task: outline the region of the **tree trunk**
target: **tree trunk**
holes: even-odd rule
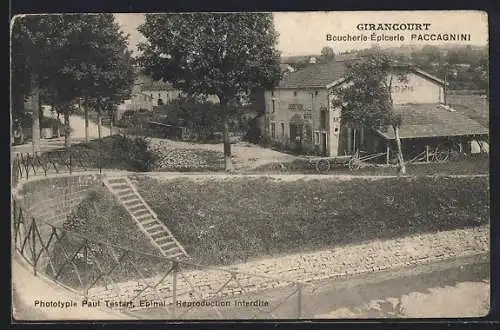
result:
[[[406,167],[404,162],[401,144],[401,141],[399,135],[399,127],[395,125],[393,128],[394,131],[397,148],[397,157],[399,169],[399,173],[403,175],[407,174],[406,173]]]
[[[84,113],[85,129],[85,143],[89,144],[89,122],[88,113],[88,109],[85,105],[84,109]]]
[[[112,113],[110,117],[110,121],[109,134],[111,137],[113,134],[113,130],[114,114]]]
[[[31,80],[31,96],[32,118],[32,138],[33,152],[36,153],[40,152],[41,148],[40,147],[40,114],[39,99],[40,89],[38,85],[37,79],[35,75],[32,75]]]
[[[70,148],[71,146],[71,135],[70,116],[69,111],[66,110],[64,113],[65,134],[65,146],[66,148]]]
[[[102,136],[102,122],[101,115],[99,109],[98,109],[97,113],[98,129],[98,139],[100,140]]]
[[[59,138],[60,138],[60,129],[61,125],[60,118],[60,114],[56,109],[56,115],[57,115],[56,119],[57,119],[56,133],[56,137]],[[53,105],[52,107],[55,109]]]
[[[229,138],[229,120],[227,112],[227,103],[221,101],[221,105],[223,114],[224,115],[223,119],[224,131],[223,138],[224,142],[224,153],[225,171],[229,172],[234,170],[233,169],[233,168],[231,156],[231,146]]]

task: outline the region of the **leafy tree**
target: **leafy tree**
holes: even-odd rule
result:
[[[358,124],[368,128],[379,129],[383,127],[391,126],[394,131],[397,148],[397,156],[400,174],[406,174],[406,169],[402,153],[401,142],[399,136],[399,128],[401,124],[401,116],[394,111],[392,96],[391,91],[394,78],[404,82],[407,78],[403,70],[399,71],[395,70],[392,61],[387,55],[380,53],[372,53],[362,61],[354,61],[347,63],[347,68],[345,76],[345,82],[338,91],[338,98],[333,104],[341,108],[341,117],[344,122],[349,122]]]
[[[46,102],[54,107],[57,112],[64,115],[66,128],[65,145],[70,147],[70,116],[75,104],[82,96],[87,101],[86,105],[93,104],[100,115],[101,109],[113,109],[113,104],[119,103],[130,95],[133,82],[133,75],[131,54],[127,49],[127,36],[122,33],[112,14],[66,14],[62,15],[39,15],[22,17],[15,21],[12,34],[13,68],[13,80],[20,85],[13,92],[18,103],[27,94],[31,93],[34,100],[40,100],[40,93]],[[33,108],[33,135],[34,151],[39,151],[39,105]],[[32,84],[27,84],[27,79]],[[87,123],[88,118],[85,111]]]
[[[62,22],[62,15],[28,15],[24,16],[17,16],[12,20],[11,37],[11,62],[12,86],[11,93],[13,117],[21,117],[24,112],[24,101],[29,97],[32,113],[32,143],[34,152],[40,152],[40,91],[41,87],[48,78],[56,64],[52,56],[54,51],[62,46],[64,40],[57,35],[57,26]]]
[[[102,124],[101,116],[108,113],[112,118],[118,104],[130,97],[135,76],[131,53],[128,49],[128,36],[121,31],[112,14],[81,14],[80,20],[82,25],[75,39],[83,47],[80,61],[74,61],[75,65],[71,69],[79,84],[86,117],[88,109],[94,109],[97,113],[99,137],[101,137]]]
[[[332,60],[335,58],[335,54],[333,49],[332,47],[324,46],[321,51],[321,55],[322,59],[328,61],[328,60]]]
[[[139,31],[144,35],[147,41],[138,47],[143,52],[139,59],[141,66],[155,79],[171,82],[174,86],[189,95],[218,95],[224,126],[224,153],[226,170],[232,170],[231,147],[229,140],[229,119],[231,114],[228,106],[231,102],[249,94],[252,89],[260,87],[271,88],[278,83],[280,77],[279,54],[276,48],[277,36],[273,23],[272,14],[264,13],[233,13],[229,14],[209,13],[197,13],[193,14],[148,14],[144,24],[139,27]]]

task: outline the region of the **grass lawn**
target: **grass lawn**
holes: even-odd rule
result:
[[[203,264],[224,265],[258,258],[295,252],[316,250],[335,246],[360,243],[375,239],[388,239],[408,235],[482,225],[489,222],[489,178],[471,178],[421,177],[417,178],[396,178],[375,180],[355,179],[348,181],[316,180],[280,181],[269,178],[243,178],[226,180],[194,181],[185,178],[160,182],[150,178],[138,179],[137,188],[144,198],[195,260]]]
[[[154,248],[144,233],[140,231],[138,227],[126,211],[110,193],[102,187],[91,193],[68,217],[64,225],[65,229],[81,234],[83,237],[66,232],[61,242],[56,243],[54,247],[53,261],[57,271],[65,262],[63,248],[72,257],[84,243],[84,236],[90,241],[95,241],[117,245],[133,251],[139,251],[158,256],[158,251]],[[90,262],[84,267],[83,249],[74,261],[83,277],[83,269],[87,269],[87,281],[91,281],[99,275],[97,263],[105,270],[109,270],[116,265],[115,257],[120,258],[125,251],[116,248],[112,250],[104,244],[98,243],[92,243],[88,244]],[[156,258],[144,258],[131,252],[127,262],[132,261],[146,274],[154,269],[159,262]],[[59,281],[74,288],[78,288],[80,284],[74,268],[68,262],[61,273]],[[111,274],[111,278],[116,281],[140,277],[133,270],[129,263],[122,262],[123,267],[116,267]],[[47,266],[46,272],[52,276],[52,270]]]

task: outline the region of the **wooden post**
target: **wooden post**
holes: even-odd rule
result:
[[[84,248],[83,255],[84,253],[83,259],[84,257],[83,272],[83,291],[84,297],[86,300],[88,295],[87,278],[87,271],[88,251],[88,242],[86,238],[84,241]]]
[[[429,160],[429,147],[430,146],[426,145],[426,161],[428,164]]]
[[[297,296],[297,318],[300,319],[302,315],[302,284],[300,283],[296,285],[298,286]]]
[[[390,161],[390,149],[389,142],[386,142],[386,165],[389,165]]]
[[[174,261],[173,266],[173,270],[172,277],[173,275],[172,285],[172,301],[173,299],[172,314],[173,318],[175,318],[176,314],[177,286],[177,279],[178,263]]]
[[[356,152],[357,148],[356,144],[357,140],[356,142],[357,129],[355,127],[353,130],[353,151]]]
[[[37,275],[37,261],[36,242],[35,229],[36,223],[35,218],[32,218],[31,230],[32,250],[33,271],[33,272],[36,277]]]

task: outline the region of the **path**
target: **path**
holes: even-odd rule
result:
[[[81,116],[75,115],[70,115],[70,123],[72,130],[71,135],[72,143],[84,142],[85,138],[85,120]],[[64,147],[64,137],[58,137],[60,138],[45,139],[41,139],[40,143],[41,145],[41,152],[46,152],[52,150],[59,149]],[[33,153],[33,147],[31,142],[20,145],[12,146],[11,150],[14,155],[18,153]],[[93,121],[89,120],[89,138],[90,140],[98,138],[98,126]],[[105,137],[110,135],[110,130],[108,127],[102,126],[102,136]],[[56,117],[49,112],[44,115],[50,117]]]
[[[86,309],[81,307],[82,298],[77,294],[57,285],[41,276],[34,276],[32,272],[25,263],[16,256],[11,258],[13,298],[13,318],[19,320],[113,320],[126,319],[127,315],[115,311],[98,308]],[[43,308],[35,305],[37,301],[50,302],[75,302],[77,306],[65,308],[57,307],[51,307]]]

